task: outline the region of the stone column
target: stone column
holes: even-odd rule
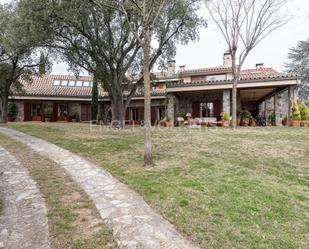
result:
[[[171,123],[174,124],[175,114],[175,95],[171,94],[168,94],[167,98],[168,98],[167,114],[170,119],[171,119]]]
[[[223,90],[223,95],[222,99],[223,99],[222,103],[223,107],[223,112],[227,112],[230,116],[231,114],[231,92],[228,88],[227,90]]]

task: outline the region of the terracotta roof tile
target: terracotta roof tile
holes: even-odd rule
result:
[[[24,81],[22,82],[24,86],[24,94],[22,95],[29,96],[56,97],[66,97],[87,98],[91,98],[92,87],[68,86],[58,86],[54,85],[54,80],[62,80],[83,81],[87,81],[92,82],[94,78],[87,76],[83,76],[76,78],[75,76],[61,75],[46,75],[44,76],[33,76],[32,82],[28,82]],[[165,95],[165,90],[161,89],[155,89],[152,93],[153,96]],[[104,97],[108,97],[108,93],[99,86],[99,97],[103,98]],[[142,96],[142,92],[137,92],[136,96]]]

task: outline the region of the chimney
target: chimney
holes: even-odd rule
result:
[[[232,59],[231,55],[229,51],[227,51],[224,53],[223,62],[223,66],[226,67],[232,67]]]
[[[179,72],[183,72],[185,69],[185,65],[181,65],[180,67],[179,65]]]
[[[176,61],[174,60],[169,60],[168,63],[168,70],[167,72],[168,76],[172,76],[175,75],[176,71],[175,73],[176,69]]]
[[[265,63],[257,63],[256,65],[256,69],[258,69],[263,68],[264,64]]]

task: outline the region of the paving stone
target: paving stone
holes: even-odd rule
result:
[[[19,161],[2,147],[0,147],[0,170],[3,174],[0,175],[0,193],[3,198],[5,207],[3,213],[0,217],[0,249],[50,249],[47,215],[47,212],[44,200],[41,195],[35,181],[30,177],[27,170],[23,167]]]
[[[8,128],[0,127],[0,132],[20,141],[34,150],[55,161],[67,171],[71,176],[85,191],[94,202],[103,220],[112,229],[116,241],[121,248],[136,249],[198,249],[185,239],[178,233],[173,225],[164,219],[145,202],[142,197],[137,194],[127,186],[120,182],[103,169],[77,155],[45,141]]]

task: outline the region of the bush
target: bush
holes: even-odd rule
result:
[[[78,112],[74,112],[70,114],[69,113],[69,117],[72,119],[76,119],[76,121],[79,117],[79,116]]]
[[[223,112],[222,117],[223,120],[226,121],[230,121],[230,116],[227,112]]]
[[[10,102],[8,106],[7,116],[13,118],[15,118],[17,116],[18,112],[18,110],[17,106],[15,102]]]
[[[296,100],[292,100],[292,119],[295,120],[300,120],[301,118],[301,117],[298,105]]]
[[[164,120],[167,122],[170,122],[171,120],[172,119],[168,116],[165,116]]]
[[[303,100],[299,108],[299,110],[301,118],[301,120],[307,120],[309,116],[309,112],[308,108]]]
[[[51,118],[53,114],[52,108],[50,107],[46,107],[44,110],[44,116],[47,118]]]
[[[276,116],[275,112],[272,112],[271,117],[271,121],[274,121],[272,122],[276,121]]]

